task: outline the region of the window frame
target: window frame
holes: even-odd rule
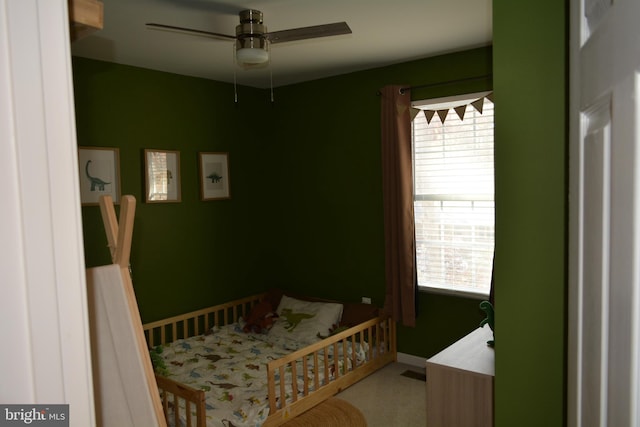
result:
[[[447,117],[455,113],[452,108],[463,105],[467,105],[481,98],[485,98],[492,91],[483,91],[458,95],[412,101],[411,106],[422,110],[441,110],[446,109],[450,110]],[[445,287],[430,285],[421,285],[417,283],[418,291],[425,293],[455,296],[481,300],[486,300],[490,295],[490,284],[486,291],[476,291],[464,289],[456,289],[452,287]],[[414,208],[416,202],[420,199],[427,199],[422,195],[416,195],[416,181],[415,130],[413,121],[411,125],[412,161],[412,175]],[[495,190],[492,198],[488,199],[485,197],[478,197],[473,201],[489,200],[493,201],[494,205],[493,213],[494,217],[494,229],[493,233],[494,253],[495,251]],[[419,268],[419,260],[416,258],[416,268]],[[495,130],[493,151],[495,156]],[[495,157],[494,159],[494,178],[495,176]],[[495,115],[494,117],[494,127],[495,125]],[[432,120],[435,120],[436,114]],[[493,261],[490,268],[492,269]]]

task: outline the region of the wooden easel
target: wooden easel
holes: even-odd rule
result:
[[[122,196],[119,225],[116,216],[112,198],[108,196],[102,196],[99,202],[113,264],[87,269],[87,280],[95,403],[97,425],[105,427],[154,426],[167,427],[153,370],[147,348],[129,268],[136,198],[129,196]]]

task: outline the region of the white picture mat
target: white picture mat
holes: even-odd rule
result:
[[[180,171],[180,159],[179,152],[175,151],[151,150],[145,150],[146,186],[145,202],[179,202],[181,198]]]
[[[210,200],[230,198],[230,187],[229,170],[228,153],[200,153],[201,189],[202,200]]]
[[[79,147],[78,152],[78,163],[81,201],[82,205],[98,205],[100,196],[105,195],[110,195],[115,203],[120,203],[119,148],[95,147]]]

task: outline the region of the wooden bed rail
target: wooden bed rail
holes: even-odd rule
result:
[[[192,388],[186,385],[158,375],[156,375],[156,380],[160,393],[160,397],[165,418],[168,422],[171,418],[173,422],[168,424],[175,426],[198,427],[206,427],[205,402],[205,391]],[[181,411],[175,409],[184,407],[184,415]],[[184,418],[184,423],[179,419]]]
[[[387,364],[397,360],[395,322],[388,317],[377,317],[273,361],[269,362],[267,366],[269,404],[270,412],[265,427],[278,426],[311,408],[319,402],[332,396]],[[321,376],[318,369],[313,369],[314,374],[311,379],[307,374],[302,375],[302,388],[297,385],[298,370],[307,373],[310,364],[323,367]],[[359,364],[356,359],[356,346],[366,342],[366,361]],[[284,381],[286,372],[292,372],[290,384]],[[290,403],[285,390],[288,385],[290,389]],[[329,358],[330,352],[334,358]]]
[[[178,339],[182,339],[203,334],[210,330],[213,326],[223,326],[237,322],[239,318],[248,314],[251,308],[264,299],[267,294],[262,293],[214,306],[149,323],[143,325],[144,332],[149,348],[172,342]]]

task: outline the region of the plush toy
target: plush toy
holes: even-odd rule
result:
[[[486,324],[488,324],[492,332],[494,331],[494,315],[495,317],[494,309],[492,305],[489,301],[482,301],[479,306],[481,310],[483,310],[486,314],[486,318],[481,321],[480,326],[481,328]],[[491,346],[491,347],[495,346],[495,337],[494,340],[487,341],[487,345]]]
[[[273,325],[278,316],[273,310],[271,304],[267,301],[262,301],[253,307],[245,320],[245,324],[242,331],[246,332],[263,333],[268,331]]]
[[[163,351],[163,347],[159,345],[150,350],[150,354],[153,368],[154,368],[154,372],[160,375],[169,377],[170,373],[166,366],[165,362],[161,354]]]
[[[321,335],[319,331],[316,336],[321,339],[324,339],[334,335],[345,330],[349,329],[349,327],[348,326],[340,325],[333,324],[329,331],[329,334],[326,336]]]

